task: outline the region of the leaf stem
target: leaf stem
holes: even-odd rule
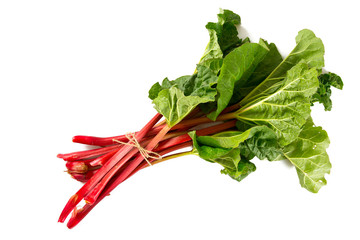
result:
[[[185,151],[187,152],[183,152],[169,155],[153,162],[152,163],[152,164],[156,164],[172,159],[179,157],[193,154],[192,151]]]

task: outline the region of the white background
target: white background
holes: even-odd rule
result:
[[[0,239],[224,239],[359,239],[360,208],[359,185],[359,94],[359,16],[355,1],[183,1],[73,1],[14,1],[0,1],[0,102],[1,106],[0,143],[1,148]],[[327,176],[328,184],[317,194],[313,194],[300,187],[295,169],[282,162],[270,162],[255,160],[258,169],[240,184],[219,173],[221,167],[204,161],[194,156],[183,157],[143,170],[120,186],[88,215],[76,228],[70,230],[56,221],[67,199],[82,186],[66,174],[63,160],[56,158],[56,154],[86,149],[82,146],[71,142],[71,136],[79,134],[109,136],[138,130],[156,113],[146,93],[152,84],[166,77],[173,78],[192,73],[208,41],[208,33],[204,26],[209,21],[215,21],[219,8],[230,9],[240,14],[242,20],[241,35],[250,34],[251,40],[257,42],[260,37],[276,43],[282,54],[289,53],[295,44],[294,39],[298,31],[304,28],[312,29],[323,41],[326,49],[326,69],[341,75],[345,84],[343,91],[333,90],[333,111],[325,112],[318,105],[312,110],[315,123],[324,127],[332,140],[328,151],[333,166],[331,174]]]

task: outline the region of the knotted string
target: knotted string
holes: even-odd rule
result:
[[[134,147],[137,148],[142,156],[149,165],[150,166],[152,166],[151,162],[149,161],[150,157],[152,159],[158,160],[162,159],[162,156],[159,154],[155,152],[148,150],[147,150],[141,146],[139,142],[137,140],[134,133],[128,133],[124,135],[126,136],[126,138],[130,141],[128,142],[123,142],[116,139],[112,139],[113,141],[114,142],[125,145],[129,145]]]

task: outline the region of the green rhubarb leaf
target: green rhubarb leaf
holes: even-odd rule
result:
[[[331,92],[331,87],[334,87],[338,89],[342,90],[343,86],[343,83],[341,78],[337,75],[333,73],[329,72],[329,73],[322,74],[318,77],[319,81],[319,87],[316,93],[312,96],[311,103],[313,106],[313,103],[318,102],[322,104],[323,104],[325,111],[329,111],[332,109]]]
[[[238,46],[243,42],[238,37],[238,32],[236,26],[240,24],[240,16],[236,14],[231,11],[221,9],[218,15],[218,22],[214,23],[210,22],[205,26],[208,30],[210,38],[209,42],[198,64],[200,64],[209,68],[216,74],[218,73],[221,67],[222,63],[223,56],[234,48]]]
[[[248,150],[255,156],[262,160],[264,159],[273,160],[280,154],[280,148],[277,140],[277,136],[274,131],[269,128],[265,126],[255,126],[243,132],[239,131],[228,131],[217,134],[210,136],[201,136],[197,137],[197,141],[203,145],[214,147],[229,148],[239,148],[244,151],[244,155],[250,155],[245,153]]]
[[[154,100],[158,95],[160,91],[164,89],[158,82],[156,83],[150,88],[148,97],[152,100]]]
[[[273,78],[284,77],[287,71],[301,61],[306,62],[310,68],[315,67],[319,72],[324,66],[324,46],[320,38],[317,38],[312,31],[307,29],[300,30],[296,38],[296,46],[292,51],[278,66],[267,78]]]
[[[254,129],[252,128],[244,132],[236,131],[229,131],[223,132],[210,136],[199,136],[197,137],[197,141],[203,145],[214,147],[229,148],[237,148],[240,144],[253,135],[254,131],[256,127]]]
[[[324,47],[321,39],[316,37],[314,33],[311,30],[305,29],[300,31],[296,37],[296,46],[292,51],[271,73],[265,80],[248,94],[245,98],[241,100],[240,104],[242,105],[249,102],[254,101],[257,97],[263,90],[263,89],[282,81],[286,76],[288,70],[289,70],[301,61],[308,64],[309,68],[315,68],[319,73],[324,65]]]
[[[214,101],[217,93],[215,88],[213,88],[217,81],[217,76],[208,68],[199,64],[197,67],[197,73],[191,76],[184,76],[170,82],[166,77],[160,86],[159,82],[151,88],[149,92],[149,97],[153,100],[154,108],[165,117],[168,125],[173,126],[179,122],[199,104]]]
[[[271,72],[283,61],[282,57],[274,43],[269,43],[261,38],[259,44],[262,45],[269,50],[263,60],[259,63],[254,71],[246,82],[246,85],[242,82],[238,82],[236,86],[231,100],[230,105],[234,104],[238,102],[247,95],[257,86],[263,81],[264,81]]]
[[[241,180],[256,169],[255,165],[249,161],[256,156],[260,159],[274,160],[281,152],[277,140],[276,134],[269,128],[265,126],[255,126],[243,132],[237,131],[231,131],[223,132],[210,136],[197,136],[194,131],[188,134],[193,138],[193,153],[198,155],[205,160],[222,165],[224,168],[221,173],[226,174],[238,181]]]
[[[218,42],[218,38],[215,30],[209,30],[210,40],[206,48],[204,53],[199,62],[199,64],[209,67],[211,69],[217,74],[221,67],[223,55],[223,53]]]
[[[242,108],[240,109],[238,119],[247,123],[260,125],[264,124],[274,130],[278,136],[281,145],[286,145],[292,142],[299,134],[302,126],[310,114],[310,98],[316,91],[319,85],[317,78],[318,74],[324,65],[324,47],[321,39],[317,38],[313,32],[305,28],[299,32],[296,38],[296,45],[292,52],[273,70],[269,76],[256,87],[245,97],[239,103]]]
[[[239,182],[249,175],[251,173],[255,171],[256,169],[256,165],[246,159],[241,158],[241,162],[240,160],[239,162],[236,169],[234,170],[227,168],[222,169],[221,172],[223,174],[228,175],[233,179]]]
[[[230,101],[234,92],[235,84],[238,88],[246,85],[246,81],[249,77],[254,71],[259,63],[261,62],[268,52],[268,50],[259,44],[253,43],[246,43],[237,48],[230,53],[224,58],[217,85],[218,96],[217,97],[217,109],[213,112],[208,115],[209,119],[215,120],[220,113],[226,108]]]
[[[217,75],[219,72],[223,63],[223,58],[211,58],[213,59],[208,59],[200,62],[199,64],[200,64],[207,67],[213,71],[213,73]]]
[[[206,26],[209,32],[216,32],[217,40],[221,50],[224,55],[241,44],[241,39],[239,39],[238,34],[237,27],[241,22],[240,16],[236,14],[229,10],[220,9],[220,13],[218,15],[218,22],[216,23],[209,22]]]
[[[291,162],[295,166],[301,186],[314,193],[318,192],[321,187],[327,184],[327,182],[324,176],[330,173],[331,165],[328,154],[326,153],[326,149],[329,145],[330,141],[326,132],[320,127],[315,127],[311,118],[309,118],[303,128],[297,139],[283,149],[283,156]]]
[[[306,120],[310,115],[310,98],[316,91],[319,84],[317,78],[317,70],[314,68],[309,69],[308,64],[301,62],[288,71],[285,78],[266,80],[249,94],[251,97],[240,102],[241,107],[236,113],[238,120],[257,125],[264,125],[270,128],[277,134],[280,143],[283,147],[296,139],[300,132],[302,127]]]
[[[221,159],[222,157],[227,155],[234,150],[231,148],[225,148],[218,146],[216,147],[204,145],[199,143],[198,140],[198,136],[196,136],[196,132],[192,131],[187,134],[192,138],[193,142],[193,153],[200,156],[203,159],[210,162],[217,162],[217,159]],[[224,161],[220,160],[219,163],[225,167],[229,168],[236,169],[237,164],[240,160],[240,151],[239,149],[237,156],[232,158],[232,159],[228,158],[228,161]]]
[[[240,181],[250,174],[252,172],[256,170],[256,166],[243,156],[241,154],[241,148],[231,148],[213,147],[205,145],[198,143],[197,137],[194,130],[193,132],[187,133],[193,138],[193,154],[200,156],[201,158],[205,160],[213,163],[217,163],[223,166],[225,168],[220,172],[228,175],[232,178],[238,181]]]
[[[256,127],[253,127],[252,136],[247,139],[241,146],[244,150],[242,151],[247,152],[246,149],[248,149],[250,153],[254,154],[258,159],[262,160],[266,159],[270,161],[276,160],[281,153],[281,150],[275,132],[269,128],[265,126],[260,126]]]

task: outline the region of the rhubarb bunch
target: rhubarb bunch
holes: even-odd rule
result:
[[[72,213],[67,225],[70,229],[78,224],[92,209],[118,185],[143,168],[168,160],[190,154],[196,155],[209,162],[221,164],[224,168],[221,172],[238,181],[242,180],[257,169],[251,161],[254,157],[271,161],[287,160],[294,165],[302,187],[315,193],[326,184],[325,174],[330,173],[331,165],[326,150],[329,144],[329,139],[325,130],[315,125],[311,117],[311,107],[316,102],[324,104],[326,111],[331,109],[331,86],[342,90],[343,84],[341,79],[337,74],[324,72],[324,47],[321,39],[308,29],[301,30],[296,37],[296,43],[292,52],[284,58],[280,55],[275,44],[260,39],[258,43],[251,43],[249,38],[239,39],[237,27],[240,23],[240,16],[228,10],[221,10],[216,23],[209,22],[206,26],[210,36],[210,40],[192,75],[186,75],[173,80],[165,79],[160,83],[154,83],[148,94],[158,112],[146,125],[137,132],[111,137],[96,137],[80,135],[73,137],[73,142],[96,146],[95,149],[57,155],[65,161],[68,172],[73,178],[85,184],[68,201],[59,218],[59,222],[63,222]],[[79,209],[79,203],[83,200],[87,203]]]

